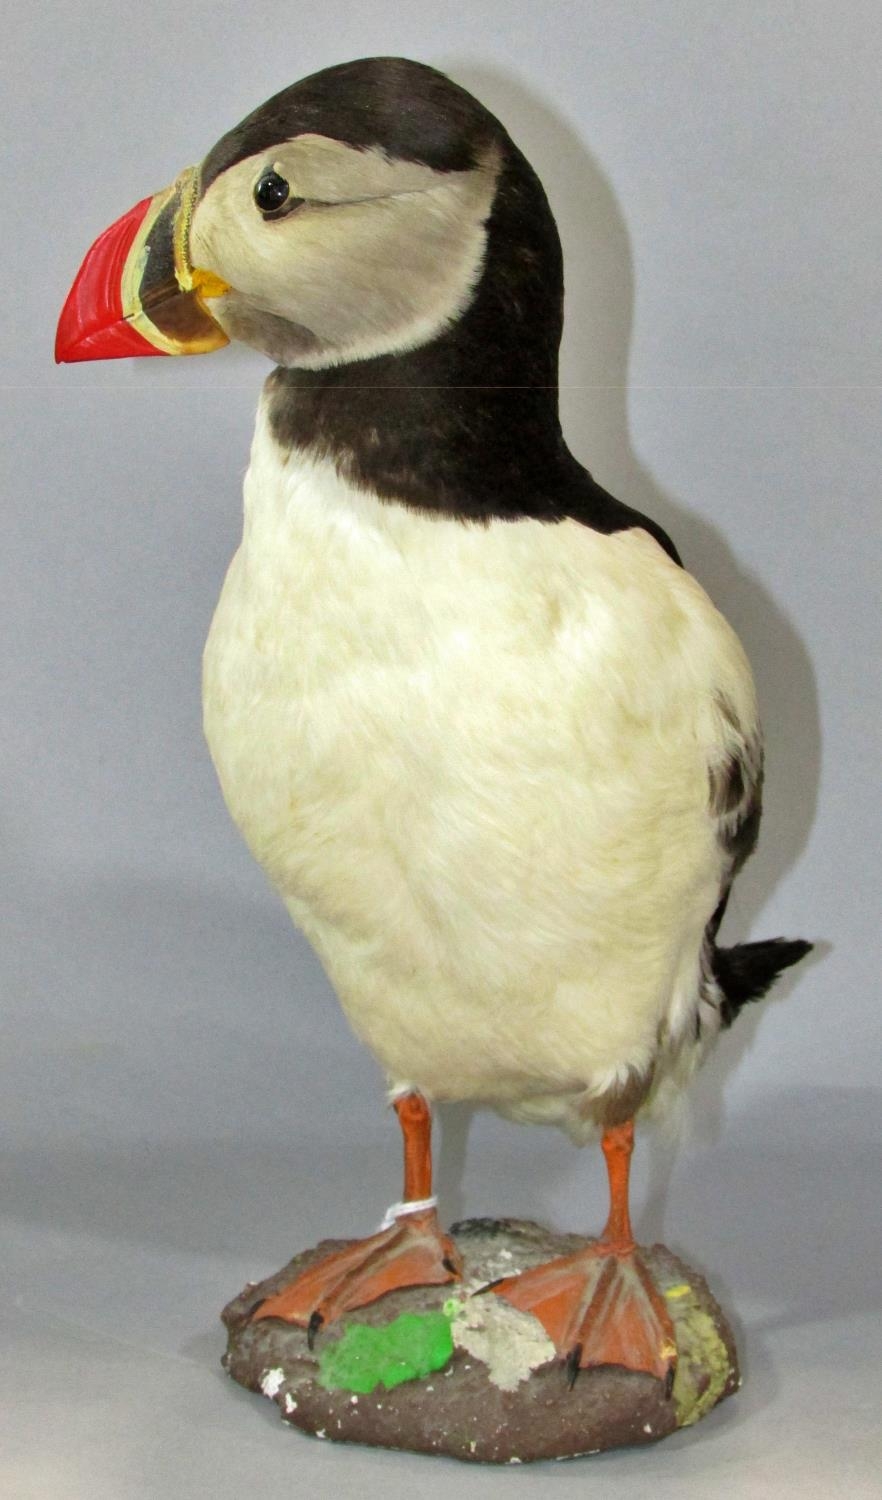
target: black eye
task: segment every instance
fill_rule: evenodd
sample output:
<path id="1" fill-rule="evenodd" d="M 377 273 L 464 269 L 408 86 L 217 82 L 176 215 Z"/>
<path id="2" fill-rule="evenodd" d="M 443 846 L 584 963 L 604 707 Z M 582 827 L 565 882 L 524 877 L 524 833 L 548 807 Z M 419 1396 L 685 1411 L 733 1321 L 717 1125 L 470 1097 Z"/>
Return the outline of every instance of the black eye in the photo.
<path id="1" fill-rule="evenodd" d="M 288 201 L 290 190 L 288 182 L 276 172 L 268 171 L 263 174 L 254 188 L 254 200 L 263 213 L 271 213 L 281 208 Z"/>

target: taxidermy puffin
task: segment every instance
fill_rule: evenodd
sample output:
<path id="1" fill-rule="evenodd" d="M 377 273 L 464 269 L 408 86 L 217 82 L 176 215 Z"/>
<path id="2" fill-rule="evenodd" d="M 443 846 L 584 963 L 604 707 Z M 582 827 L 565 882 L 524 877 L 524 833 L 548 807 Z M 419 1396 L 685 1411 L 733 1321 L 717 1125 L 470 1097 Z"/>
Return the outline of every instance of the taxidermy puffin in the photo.
<path id="1" fill-rule="evenodd" d="M 721 949 L 716 940 L 733 879 L 755 842 L 760 815 L 761 739 L 751 673 L 740 644 L 657 524 L 608 494 L 566 449 L 557 414 L 557 357 L 562 325 L 562 252 L 540 181 L 499 122 L 475 99 L 432 67 L 384 57 L 329 68 L 281 92 L 222 138 L 201 164 L 118 220 L 90 250 L 60 316 L 58 360 L 205 352 L 238 338 L 275 361 L 262 395 L 244 491 L 244 535 L 223 587 L 203 661 L 205 733 L 231 815 L 322 961 L 351 1023 L 385 1068 L 405 1142 L 405 1191 L 380 1232 L 316 1263 L 254 1313 L 307 1326 L 311 1343 L 323 1325 L 395 1288 L 457 1279 L 459 1253 L 439 1226 L 431 1186 L 431 1102 L 478 1100 L 519 1121 L 557 1123 L 579 1143 L 600 1131 L 611 1184 L 610 1220 L 591 1247 L 498 1284 L 494 1292 L 540 1319 L 571 1369 L 612 1362 L 670 1380 L 677 1355 L 669 1316 L 633 1240 L 627 1207 L 634 1115 L 663 1090 L 683 1086 L 709 1041 L 811 946 L 780 939 Z"/>

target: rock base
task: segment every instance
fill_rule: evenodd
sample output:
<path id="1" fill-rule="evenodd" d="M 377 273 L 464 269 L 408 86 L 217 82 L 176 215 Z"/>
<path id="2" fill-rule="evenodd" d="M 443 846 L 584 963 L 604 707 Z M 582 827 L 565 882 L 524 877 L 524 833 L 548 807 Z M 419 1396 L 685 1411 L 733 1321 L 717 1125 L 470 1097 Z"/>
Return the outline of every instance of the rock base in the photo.
<path id="1" fill-rule="evenodd" d="M 238 1383 L 275 1401 L 284 1421 L 320 1439 L 447 1455 L 478 1462 L 515 1463 L 570 1457 L 656 1441 L 696 1421 L 739 1387 L 740 1377 L 732 1333 L 704 1280 L 661 1245 L 641 1250 L 670 1310 L 679 1349 L 676 1376 L 669 1395 L 658 1379 L 611 1366 L 582 1370 L 571 1389 L 564 1366 L 537 1320 L 492 1295 L 472 1296 L 479 1287 L 590 1243 L 577 1235 L 557 1235 L 529 1221 L 474 1219 L 453 1226 L 451 1232 L 465 1261 L 463 1282 L 390 1293 L 372 1305 L 353 1311 L 318 1336 L 310 1352 L 304 1330 L 274 1319 L 249 1323 L 251 1311 L 315 1259 L 345 1242 L 327 1241 L 299 1255 L 272 1277 L 243 1291 L 222 1313 L 229 1337 L 223 1366 Z"/>

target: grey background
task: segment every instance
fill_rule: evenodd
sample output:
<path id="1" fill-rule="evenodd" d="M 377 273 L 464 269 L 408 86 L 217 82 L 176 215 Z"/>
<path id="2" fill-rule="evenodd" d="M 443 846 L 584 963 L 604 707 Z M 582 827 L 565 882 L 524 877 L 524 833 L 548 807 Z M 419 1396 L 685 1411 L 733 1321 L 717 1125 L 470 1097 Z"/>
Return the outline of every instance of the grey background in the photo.
<path id="1" fill-rule="evenodd" d="M 2 1314 L 0 1492 L 16 1500 L 274 1494 L 608 1493 L 623 1496 L 879 1495 L 880 1058 L 876 926 L 880 408 L 880 15 L 876 0 L 618 0 L 404 4 L 399 2 L 77 4 L 28 4 L 4 22 L 10 108 L 4 135 L 4 265 L 3 782 Z M 199 659 L 211 611 L 237 537 L 240 487 L 264 362 L 241 349 L 206 358 L 52 367 L 54 320 L 85 248 L 106 224 L 203 154 L 221 132 L 275 90 L 324 64 L 389 51 L 441 65 L 501 115 L 544 179 L 564 238 L 568 286 L 562 408 L 572 446 L 606 486 L 659 519 L 744 640 L 756 669 L 768 739 L 768 807 L 760 851 L 740 880 L 726 934 L 824 938 L 822 952 L 725 1041 L 695 1087 L 680 1148 L 644 1133 L 635 1172 L 639 1231 L 689 1253 L 736 1316 L 747 1378 L 743 1393 L 696 1430 L 655 1449 L 506 1474 L 311 1442 L 282 1428 L 272 1408 L 223 1381 L 218 1310 L 230 1295 L 321 1235 L 364 1232 L 399 1191 L 399 1145 L 374 1063 L 350 1035 L 318 966 L 240 845 L 218 794 L 200 732 Z M 445 1217 L 500 1211 L 591 1229 L 604 1211 L 600 1159 L 557 1136 L 456 1108 L 444 1116 L 440 1177 Z"/>

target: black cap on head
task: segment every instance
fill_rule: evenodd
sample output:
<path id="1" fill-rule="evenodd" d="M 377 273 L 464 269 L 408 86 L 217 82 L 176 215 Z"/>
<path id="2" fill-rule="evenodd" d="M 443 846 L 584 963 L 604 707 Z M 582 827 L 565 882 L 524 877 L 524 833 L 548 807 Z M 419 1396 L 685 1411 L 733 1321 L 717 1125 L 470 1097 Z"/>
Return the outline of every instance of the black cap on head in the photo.
<path id="1" fill-rule="evenodd" d="M 234 163 L 305 133 L 320 134 L 358 148 L 377 147 L 394 159 L 417 161 L 439 171 L 465 171 L 475 166 L 481 149 L 493 140 L 508 140 L 502 125 L 476 99 L 432 66 L 395 57 L 358 60 L 330 67 L 286 88 L 251 113 L 212 148 L 202 166 L 203 189 Z"/>

